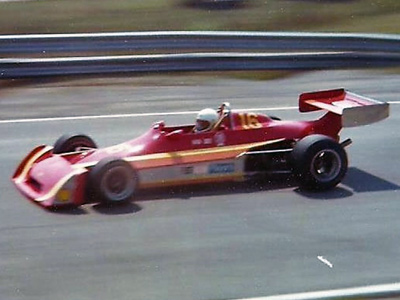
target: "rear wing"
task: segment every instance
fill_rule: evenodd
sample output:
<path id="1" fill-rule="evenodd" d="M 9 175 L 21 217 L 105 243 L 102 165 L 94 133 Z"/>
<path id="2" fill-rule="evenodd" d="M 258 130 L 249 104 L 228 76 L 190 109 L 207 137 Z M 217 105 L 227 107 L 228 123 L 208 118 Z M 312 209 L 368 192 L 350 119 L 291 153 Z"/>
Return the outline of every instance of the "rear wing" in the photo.
<path id="1" fill-rule="evenodd" d="M 335 89 L 301 94 L 299 98 L 299 112 L 305 112 L 321 110 L 325 110 L 342 116 L 342 127 L 352 127 L 365 125 L 380 121 L 388 117 L 389 115 L 389 105 L 388 103 L 375 100 L 347 91 L 344 89 Z"/>

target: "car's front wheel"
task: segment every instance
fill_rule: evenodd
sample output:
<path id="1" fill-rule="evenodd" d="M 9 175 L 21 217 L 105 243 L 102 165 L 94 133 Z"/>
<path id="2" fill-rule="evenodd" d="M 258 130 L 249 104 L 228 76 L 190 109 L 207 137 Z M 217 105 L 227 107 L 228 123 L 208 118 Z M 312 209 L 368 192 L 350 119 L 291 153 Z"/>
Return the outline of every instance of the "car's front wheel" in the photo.
<path id="1" fill-rule="evenodd" d="M 326 136 L 317 134 L 305 137 L 296 144 L 292 152 L 293 167 L 295 175 L 296 175 L 299 181 L 300 188 L 316 191 L 326 190 L 334 187 L 341 182 L 347 171 L 348 163 L 346 152 L 341 145 L 332 139 Z"/>
<path id="2" fill-rule="evenodd" d="M 120 204 L 128 202 L 135 193 L 138 181 L 136 173 L 129 163 L 121 159 L 110 158 L 106 158 L 97 163 L 92 169 L 89 174 L 88 182 L 89 186 L 88 192 L 90 193 L 90 198 L 96 202 L 100 202 L 109 205 Z"/>
<path id="3" fill-rule="evenodd" d="M 60 137 L 55 143 L 53 149 L 53 153 L 55 154 L 59 154 L 78 151 L 82 149 L 89 148 L 97 148 L 97 146 L 95 142 L 88 136 L 83 134 L 65 134 Z"/>

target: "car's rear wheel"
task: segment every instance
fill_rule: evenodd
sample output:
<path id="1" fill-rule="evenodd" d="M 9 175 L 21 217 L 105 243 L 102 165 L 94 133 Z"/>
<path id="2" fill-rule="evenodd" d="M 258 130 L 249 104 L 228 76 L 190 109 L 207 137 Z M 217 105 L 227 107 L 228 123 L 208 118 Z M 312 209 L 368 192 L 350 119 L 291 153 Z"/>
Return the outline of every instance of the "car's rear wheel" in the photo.
<path id="1" fill-rule="evenodd" d="M 109 205 L 121 204 L 129 201 L 136 191 L 138 180 L 136 173 L 129 163 L 121 159 L 107 158 L 102 160 L 93 167 L 89 174 L 88 182 L 89 186 L 88 192 L 90 193 L 90 198 L 95 202 L 100 202 Z"/>
<path id="2" fill-rule="evenodd" d="M 62 136 L 55 142 L 53 149 L 53 153 L 55 154 L 59 154 L 71 152 L 79 151 L 86 148 L 97 148 L 97 146 L 95 142 L 88 136 L 83 134 L 66 134 Z"/>
<path id="3" fill-rule="evenodd" d="M 311 135 L 304 138 L 297 143 L 292 151 L 293 169 L 299 181 L 300 188 L 307 190 L 318 191 L 326 190 L 334 187 L 341 182 L 347 171 L 348 163 L 346 152 L 341 145 L 329 137 L 322 135 Z"/>

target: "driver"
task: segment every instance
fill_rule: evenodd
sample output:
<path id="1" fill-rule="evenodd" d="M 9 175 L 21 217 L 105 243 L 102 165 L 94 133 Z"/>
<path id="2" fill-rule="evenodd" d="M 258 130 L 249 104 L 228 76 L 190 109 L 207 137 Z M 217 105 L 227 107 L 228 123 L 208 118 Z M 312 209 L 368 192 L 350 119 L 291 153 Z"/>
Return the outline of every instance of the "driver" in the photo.
<path id="1" fill-rule="evenodd" d="M 210 108 L 207 108 L 200 111 L 197 116 L 194 131 L 197 132 L 206 132 L 211 130 L 219 119 L 219 115 L 218 114 L 215 110 Z"/>

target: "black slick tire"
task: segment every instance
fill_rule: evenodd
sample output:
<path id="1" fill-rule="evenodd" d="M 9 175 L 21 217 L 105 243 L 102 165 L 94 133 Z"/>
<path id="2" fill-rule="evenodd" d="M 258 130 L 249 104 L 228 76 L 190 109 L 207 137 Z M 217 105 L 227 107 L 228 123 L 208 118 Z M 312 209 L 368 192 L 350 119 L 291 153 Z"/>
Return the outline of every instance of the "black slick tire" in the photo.
<path id="1" fill-rule="evenodd" d="M 90 202 L 99 202 L 108 205 L 117 205 L 127 203 L 132 197 L 136 191 L 138 180 L 138 178 L 135 171 L 129 163 L 121 159 L 115 158 L 106 158 L 97 163 L 91 170 L 88 176 L 88 189 L 89 197 L 92 201 Z"/>
<path id="2" fill-rule="evenodd" d="M 299 185 L 301 189 L 312 191 L 324 191 L 332 188 L 339 184 L 347 172 L 348 164 L 347 154 L 341 145 L 331 138 L 324 135 L 315 134 L 306 137 L 297 142 L 292 152 L 292 157 L 293 171 L 299 182 Z"/>
<path id="3" fill-rule="evenodd" d="M 83 148 L 97 148 L 97 146 L 95 142 L 88 136 L 83 134 L 63 134 L 55 143 L 53 149 L 53 153 L 56 154 L 60 154 L 78 151 Z"/>

